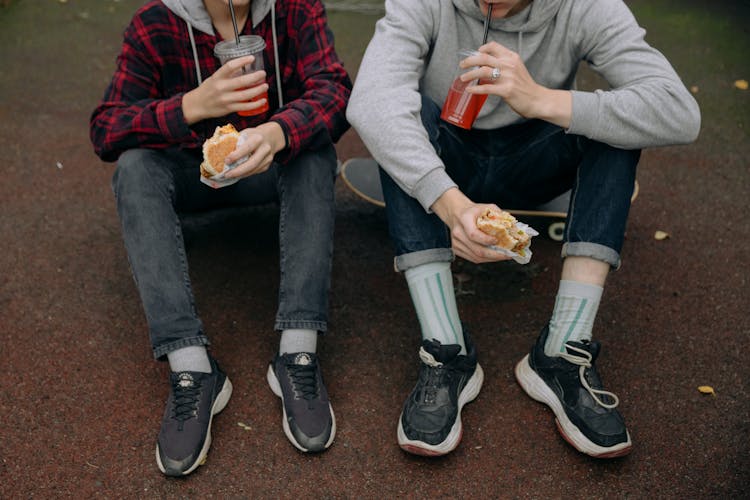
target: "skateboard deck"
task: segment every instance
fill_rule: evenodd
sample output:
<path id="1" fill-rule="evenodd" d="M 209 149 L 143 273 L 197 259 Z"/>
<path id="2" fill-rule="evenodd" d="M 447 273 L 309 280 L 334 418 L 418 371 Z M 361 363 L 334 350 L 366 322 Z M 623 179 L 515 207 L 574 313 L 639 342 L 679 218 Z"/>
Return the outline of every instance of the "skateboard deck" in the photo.
<path id="1" fill-rule="evenodd" d="M 350 158 L 341 165 L 340 175 L 346 186 L 359 197 L 368 202 L 380 207 L 385 207 L 384 198 L 380 181 L 379 167 L 373 158 Z M 554 241 L 563 241 L 565 224 L 570 197 L 570 190 L 562 195 L 532 210 L 504 209 L 521 220 L 531 218 L 538 219 L 543 226 L 543 232 Z M 634 187 L 631 202 L 635 200 L 639 191 L 639 186 L 636 180 Z"/>

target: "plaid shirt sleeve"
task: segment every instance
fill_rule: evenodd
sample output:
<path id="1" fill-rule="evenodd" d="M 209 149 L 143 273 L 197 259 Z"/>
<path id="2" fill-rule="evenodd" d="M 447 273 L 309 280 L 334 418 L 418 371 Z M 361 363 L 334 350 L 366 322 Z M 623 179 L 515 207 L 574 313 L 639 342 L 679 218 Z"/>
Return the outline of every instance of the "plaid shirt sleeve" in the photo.
<path id="1" fill-rule="evenodd" d="M 152 26 L 145 26 L 142 18 L 136 17 L 125 32 L 122 49 L 117 61 L 117 68 L 101 102 L 92 114 L 90 124 L 90 135 L 96 153 L 105 161 L 115 161 L 121 153 L 129 149 L 140 147 L 160 149 L 176 145 L 200 145 L 200 137 L 186 125 L 182 110 L 182 98 L 184 91 L 165 96 L 159 86 L 159 77 L 163 74 L 159 58 L 153 50 L 152 34 L 159 31 Z M 165 24 L 159 29 L 168 30 L 170 25 Z"/>
<path id="2" fill-rule="evenodd" d="M 283 163 L 304 150 L 312 150 L 337 141 L 350 126 L 344 116 L 352 85 L 350 79 L 334 49 L 333 35 L 328 26 L 323 3 L 319 0 L 287 1 L 288 14 L 287 29 L 288 54 L 285 66 L 294 60 L 292 67 L 285 67 L 285 73 L 291 70 L 294 79 L 299 81 L 299 85 L 284 85 L 285 105 L 270 118 L 279 123 L 287 137 L 287 148 L 277 154 L 275 160 Z"/>
<path id="3" fill-rule="evenodd" d="M 188 42 L 184 41 L 184 22 L 169 14 L 159 2 L 151 2 L 134 17 L 125 34 L 115 73 L 102 101 L 90 117 L 90 136 L 96 152 L 104 161 L 115 161 L 123 151 L 135 148 L 162 149 L 178 145 L 184 148 L 199 148 L 215 127 L 229 121 L 239 129 L 254 127 L 269 119 L 279 123 L 286 137 L 287 147 L 276 155 L 275 160 L 283 164 L 304 150 L 314 150 L 337 141 L 349 127 L 344 111 L 353 85 L 334 49 L 333 36 L 327 24 L 324 7 L 321 0 L 286 0 L 277 7 L 285 9 L 284 22 L 278 33 L 280 68 L 285 105 L 266 117 L 241 117 L 235 114 L 219 117 L 188 126 L 182 111 L 182 96 L 196 84 L 192 76 L 194 69 L 193 55 Z M 218 39 L 214 36 L 196 33 L 201 70 L 210 75 L 219 65 L 213 56 L 212 49 Z M 265 38 L 268 46 L 266 56 L 268 62 L 273 60 L 273 43 L 269 15 L 256 28 L 256 32 Z M 275 60 L 268 70 L 267 82 L 275 91 Z"/>

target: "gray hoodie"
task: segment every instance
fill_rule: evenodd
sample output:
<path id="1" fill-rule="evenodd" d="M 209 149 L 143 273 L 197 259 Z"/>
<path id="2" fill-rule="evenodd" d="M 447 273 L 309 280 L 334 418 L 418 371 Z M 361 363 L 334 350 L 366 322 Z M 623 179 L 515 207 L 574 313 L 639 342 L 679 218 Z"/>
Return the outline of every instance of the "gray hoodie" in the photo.
<path id="1" fill-rule="evenodd" d="M 700 114 L 697 104 L 665 57 L 644 41 L 645 33 L 622 0 L 533 0 L 528 7 L 511 18 L 491 21 L 489 39 L 519 53 L 534 80 L 545 87 L 572 90 L 573 108 L 569 132 L 626 149 L 694 142 L 700 127 Z M 476 49 L 481 45 L 484 19 L 476 0 L 386 0 L 386 15 L 376 23 L 375 33 L 364 55 L 349 103 L 347 117 L 373 156 L 407 193 L 418 199 L 426 210 L 448 189 L 455 186 L 430 142 L 420 120 L 421 93 L 442 106 L 458 66 L 458 49 Z M 479 129 L 493 129 L 525 121 L 498 97 L 490 95 L 473 126 Z M 581 61 L 585 61 L 610 84 L 611 89 L 585 92 L 575 90 L 575 74 Z"/>

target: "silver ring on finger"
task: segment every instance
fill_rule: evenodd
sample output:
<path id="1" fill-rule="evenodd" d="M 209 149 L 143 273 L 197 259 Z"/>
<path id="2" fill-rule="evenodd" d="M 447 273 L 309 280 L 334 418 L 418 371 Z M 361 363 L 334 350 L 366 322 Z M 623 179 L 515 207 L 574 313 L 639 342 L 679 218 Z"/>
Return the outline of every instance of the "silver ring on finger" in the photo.
<path id="1" fill-rule="evenodd" d="M 490 78 L 493 81 L 497 80 L 499 78 L 501 73 L 499 68 L 495 67 L 492 70 Z"/>

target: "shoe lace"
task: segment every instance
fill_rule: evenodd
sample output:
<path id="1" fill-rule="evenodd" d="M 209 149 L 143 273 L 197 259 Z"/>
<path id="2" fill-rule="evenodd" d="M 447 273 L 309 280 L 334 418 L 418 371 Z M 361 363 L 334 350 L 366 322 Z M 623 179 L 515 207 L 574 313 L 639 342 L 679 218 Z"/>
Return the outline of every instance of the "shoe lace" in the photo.
<path id="1" fill-rule="evenodd" d="M 423 402 L 429 404 L 435 403 L 437 390 L 444 385 L 443 379 L 449 374 L 449 370 L 446 369 L 442 363 L 438 361 L 422 347 L 420 347 L 419 356 L 422 361 L 428 368 L 422 372 L 427 374 L 424 378 Z"/>
<path id="2" fill-rule="evenodd" d="M 579 366 L 579 377 L 583 386 L 597 403 L 601 406 L 608 409 L 613 409 L 619 405 L 619 398 L 613 393 L 605 390 L 595 389 L 591 387 L 585 375 L 585 370 L 592 367 L 592 357 L 591 353 L 583 349 L 575 347 L 569 343 L 565 343 L 566 349 L 579 353 L 582 357 L 567 352 L 561 354 L 561 357 L 571 363 Z M 600 395 L 610 397 L 614 403 L 606 403 L 599 398 Z"/>
<path id="3" fill-rule="evenodd" d="M 200 397 L 201 387 L 200 383 L 194 382 L 189 385 L 182 385 L 178 382 L 173 386 L 174 398 L 174 405 L 172 411 L 172 418 L 182 422 L 197 415 L 197 405 Z"/>
<path id="4" fill-rule="evenodd" d="M 316 369 L 315 365 L 305 365 L 289 364 L 287 367 L 290 374 L 293 387 L 296 396 L 308 400 L 314 399 L 318 393 L 316 373 Z"/>

